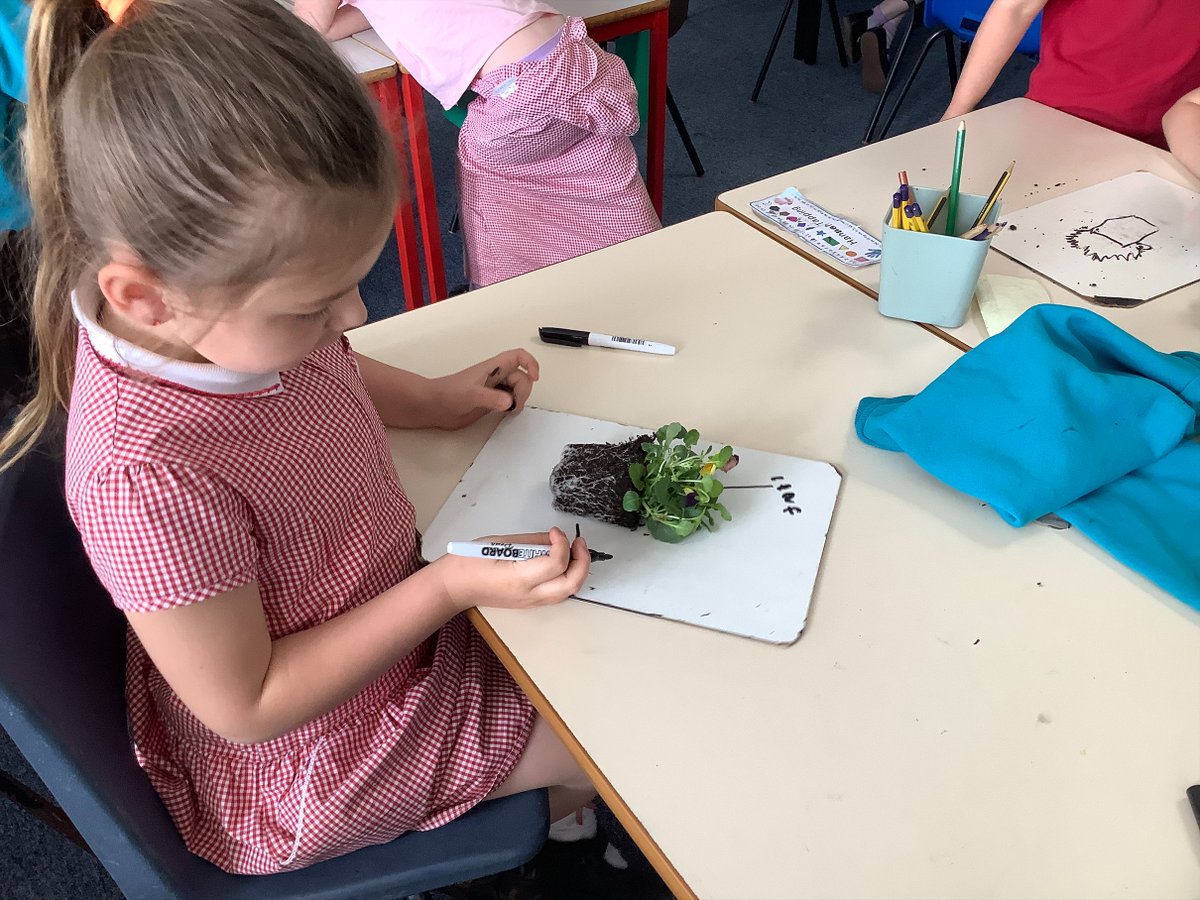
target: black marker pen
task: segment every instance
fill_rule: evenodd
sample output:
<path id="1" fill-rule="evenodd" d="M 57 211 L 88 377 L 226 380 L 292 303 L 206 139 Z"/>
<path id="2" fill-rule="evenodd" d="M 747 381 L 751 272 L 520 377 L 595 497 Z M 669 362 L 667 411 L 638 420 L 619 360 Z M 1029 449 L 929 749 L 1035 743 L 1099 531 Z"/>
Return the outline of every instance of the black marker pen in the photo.
<path id="1" fill-rule="evenodd" d="M 659 355 L 674 355 L 677 348 L 668 344 L 632 338 L 615 336 L 594 332 L 557 327 L 539 327 L 539 338 L 546 343 L 575 347 L 592 346 L 628 350 Z"/>

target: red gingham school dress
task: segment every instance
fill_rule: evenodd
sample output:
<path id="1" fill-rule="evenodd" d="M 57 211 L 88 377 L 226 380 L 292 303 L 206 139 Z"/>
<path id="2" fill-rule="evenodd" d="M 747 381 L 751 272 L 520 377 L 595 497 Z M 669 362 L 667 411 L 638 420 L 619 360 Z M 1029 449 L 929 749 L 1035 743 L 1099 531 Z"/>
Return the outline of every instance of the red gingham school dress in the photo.
<path id="1" fill-rule="evenodd" d="M 582 19 L 568 17 L 557 46 L 543 60 L 511 62 L 474 81 L 470 89 L 480 95 L 471 102 L 459 138 L 459 185 L 468 277 L 473 285 L 488 285 L 653 231 L 661 227 L 639 172 L 637 156 L 629 137 L 638 130 L 637 93 L 623 60 L 602 50 L 588 36 Z"/>
<path id="2" fill-rule="evenodd" d="M 272 639 L 319 624 L 390 588 L 422 565 L 411 505 L 396 477 L 385 436 L 346 339 L 315 352 L 292 370 L 269 376 L 247 376 L 214 367 L 166 360 L 113 338 L 77 308 L 81 329 L 67 440 L 67 500 L 93 566 L 119 608 L 140 613 L 193 603 L 256 580 Z M 127 643 L 128 721 L 136 755 L 190 850 L 230 872 L 259 874 L 291 869 L 448 822 L 478 803 L 510 774 L 524 749 L 534 718 L 532 707 L 466 619 L 459 615 L 356 696 L 307 725 L 262 744 L 235 744 L 208 730 L 176 697 L 130 630 Z"/>

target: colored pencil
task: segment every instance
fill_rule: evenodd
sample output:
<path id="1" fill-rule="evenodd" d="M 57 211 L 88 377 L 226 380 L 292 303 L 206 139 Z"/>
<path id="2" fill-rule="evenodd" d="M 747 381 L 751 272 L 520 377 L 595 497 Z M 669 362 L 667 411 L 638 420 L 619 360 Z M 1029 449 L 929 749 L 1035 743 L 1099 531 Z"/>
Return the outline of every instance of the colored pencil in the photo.
<path id="1" fill-rule="evenodd" d="M 912 201 L 905 210 L 914 229 L 919 232 L 928 233 L 928 229 L 922 217 L 919 204 L 914 201 Z"/>
<path id="2" fill-rule="evenodd" d="M 997 223 L 993 224 L 982 224 L 975 226 L 963 233 L 960 237 L 969 240 L 983 240 L 988 238 L 999 231 L 1007 223 Z"/>
<path id="3" fill-rule="evenodd" d="M 926 218 L 925 222 L 928 228 L 932 229 L 937 218 L 944 208 L 946 203 L 948 192 L 943 192 L 939 197 L 934 206 L 930 215 Z"/>
<path id="4" fill-rule="evenodd" d="M 980 212 L 974 221 L 972 227 L 975 227 L 983 223 L 997 202 L 1001 193 L 1010 178 L 1015 165 L 1015 159 L 1002 174 L 993 188 Z"/>
<path id="5" fill-rule="evenodd" d="M 957 129 L 950 187 L 948 192 L 947 209 L 947 224 L 944 233 L 951 236 L 954 232 L 958 207 L 959 193 L 966 133 L 965 121 L 960 121 Z"/>

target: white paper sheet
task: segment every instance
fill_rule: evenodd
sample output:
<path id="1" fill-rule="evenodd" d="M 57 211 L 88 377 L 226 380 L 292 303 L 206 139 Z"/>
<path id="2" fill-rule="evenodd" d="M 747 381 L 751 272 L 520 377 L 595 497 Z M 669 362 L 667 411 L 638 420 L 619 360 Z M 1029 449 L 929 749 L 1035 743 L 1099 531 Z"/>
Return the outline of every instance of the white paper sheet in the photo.
<path id="1" fill-rule="evenodd" d="M 1200 194 L 1143 171 L 1130 174 L 1003 215 L 1009 226 L 992 239 L 993 248 L 1075 292 L 1104 306 L 1134 306 L 1200 279 Z"/>

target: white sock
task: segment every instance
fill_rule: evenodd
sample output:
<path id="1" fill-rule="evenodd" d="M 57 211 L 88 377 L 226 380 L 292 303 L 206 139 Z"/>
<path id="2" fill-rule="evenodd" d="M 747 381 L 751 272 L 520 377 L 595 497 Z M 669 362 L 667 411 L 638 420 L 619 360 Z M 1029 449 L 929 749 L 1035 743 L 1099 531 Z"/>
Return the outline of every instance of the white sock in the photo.
<path id="1" fill-rule="evenodd" d="M 619 851 L 613 844 L 609 843 L 607 846 L 602 859 L 610 866 L 619 870 L 624 870 L 628 868 L 628 864 Z"/>

